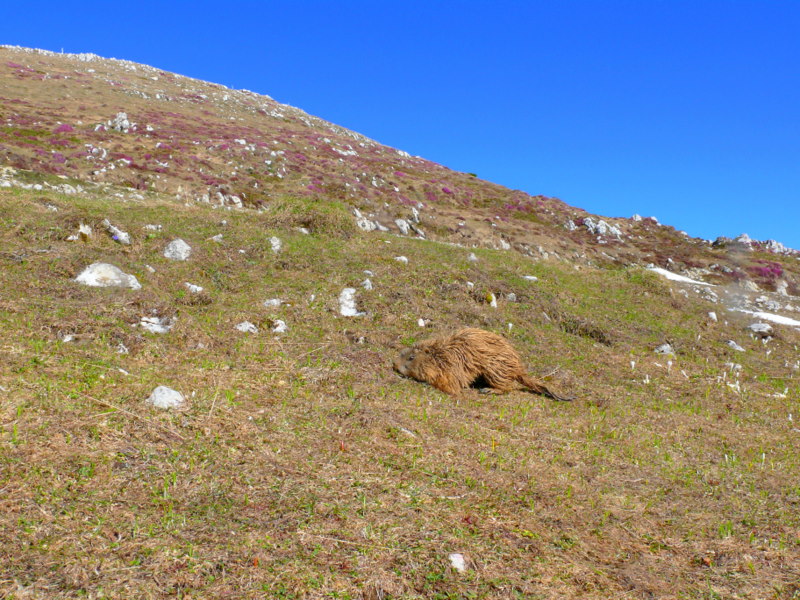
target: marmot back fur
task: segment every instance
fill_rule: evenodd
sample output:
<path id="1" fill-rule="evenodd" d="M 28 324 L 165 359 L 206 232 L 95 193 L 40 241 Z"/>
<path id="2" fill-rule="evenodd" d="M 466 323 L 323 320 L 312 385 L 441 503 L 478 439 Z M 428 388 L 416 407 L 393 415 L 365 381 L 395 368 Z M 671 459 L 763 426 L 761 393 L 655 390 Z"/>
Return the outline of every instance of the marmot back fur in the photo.
<path id="1" fill-rule="evenodd" d="M 500 335 L 476 328 L 465 328 L 451 335 L 445 335 L 420 341 L 409 348 L 404 349 L 394 363 L 395 370 L 401 374 L 425 382 L 450 395 L 455 395 L 479 380 L 495 393 L 504 393 L 521 387 L 557 400 L 569 400 L 550 391 L 541 381 L 526 374 L 520 357 L 508 341 Z"/>

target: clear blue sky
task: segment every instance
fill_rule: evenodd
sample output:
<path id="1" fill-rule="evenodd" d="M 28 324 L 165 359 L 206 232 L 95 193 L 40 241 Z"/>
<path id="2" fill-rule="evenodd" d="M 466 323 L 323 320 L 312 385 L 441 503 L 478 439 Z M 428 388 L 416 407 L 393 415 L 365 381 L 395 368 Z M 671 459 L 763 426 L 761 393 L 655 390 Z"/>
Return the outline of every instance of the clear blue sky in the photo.
<path id="1" fill-rule="evenodd" d="M 607 216 L 651 215 L 692 235 L 709 238 L 746 232 L 756 239 L 774 238 L 800 250 L 800 1 L 632 0 L 525 2 L 372 1 L 126 2 L 3 2 L 0 11 L 0 42 L 133 60 L 193 77 L 259 92 L 403 150 L 529 193 L 557 196 L 568 203 Z"/>

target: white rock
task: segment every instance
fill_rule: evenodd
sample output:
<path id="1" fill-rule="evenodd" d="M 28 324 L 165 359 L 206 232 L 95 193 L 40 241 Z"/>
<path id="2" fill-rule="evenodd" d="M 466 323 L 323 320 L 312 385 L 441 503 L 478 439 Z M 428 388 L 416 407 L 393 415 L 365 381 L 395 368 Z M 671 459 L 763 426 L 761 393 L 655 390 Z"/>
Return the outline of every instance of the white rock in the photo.
<path id="1" fill-rule="evenodd" d="M 85 285 L 96 287 L 120 287 L 138 290 L 141 286 L 136 277 L 125 273 L 115 266 L 107 263 L 93 263 L 77 276 L 74 280 Z"/>
<path id="2" fill-rule="evenodd" d="M 102 224 L 106 229 L 111 236 L 113 240 L 124 245 L 130 245 L 131 243 L 130 235 L 126 232 L 111 224 L 109 220 L 106 219 L 102 221 Z"/>
<path id="3" fill-rule="evenodd" d="M 611 235 L 620 240 L 622 236 L 622 231 L 616 226 L 610 224 L 603 220 L 596 220 L 591 217 L 585 217 L 583 223 L 588 231 L 594 235 L 603 236 Z"/>
<path id="4" fill-rule="evenodd" d="M 772 333 L 773 329 L 769 324 L 761 322 L 758 322 L 750 324 L 750 325 L 746 328 L 753 332 L 762 335 L 769 335 Z"/>
<path id="5" fill-rule="evenodd" d="M 728 346 L 737 351 L 743 352 L 746 350 L 738 344 L 733 340 L 728 340 L 726 343 Z"/>
<path id="6" fill-rule="evenodd" d="M 282 241 L 278 238 L 274 236 L 270 238 L 270 242 L 271 246 L 273 252 L 277 254 L 281 250 L 282 246 Z"/>
<path id="7" fill-rule="evenodd" d="M 272 328 L 272 332 L 277 333 L 283 333 L 288 331 L 288 327 L 286 323 L 282 320 L 276 320 L 274 323 L 274 327 Z"/>
<path id="8" fill-rule="evenodd" d="M 426 322 L 423 318 L 419 318 L 417 323 L 419 327 L 424 327 L 426 326 Z"/>
<path id="9" fill-rule="evenodd" d="M 235 328 L 239 331 L 245 333 L 251 333 L 256 334 L 258 333 L 258 329 L 255 325 L 248 321 L 244 321 L 236 325 Z"/>
<path id="10" fill-rule="evenodd" d="M 120 342 L 118 345 L 116 350 L 118 354 L 122 354 L 125 355 L 129 354 L 129 350 L 124 344 Z"/>
<path id="11" fill-rule="evenodd" d="M 398 256 L 393 259 L 401 263 L 408 264 L 409 261 L 407 257 L 403 256 Z"/>
<path id="12" fill-rule="evenodd" d="M 460 573 L 463 573 L 467 571 L 466 561 L 463 555 L 459 553 L 450 553 L 448 556 L 449 561 L 453 569 L 454 569 Z"/>
<path id="13" fill-rule="evenodd" d="M 282 300 L 281 300 L 277 298 L 274 298 L 264 301 L 263 305 L 268 308 L 273 308 L 278 307 L 282 304 Z"/>
<path id="14" fill-rule="evenodd" d="M 530 275 L 524 275 L 523 278 L 525 279 L 533 282 L 538 281 L 538 277 Z"/>
<path id="15" fill-rule="evenodd" d="M 198 286 L 188 282 L 185 282 L 184 285 L 191 293 L 199 293 L 203 291 L 203 288 L 200 286 Z"/>
<path id="16" fill-rule="evenodd" d="M 506 297 L 507 301 L 512 302 L 517 302 L 517 297 L 515 293 L 511 292 L 506 295 Z"/>
<path id="17" fill-rule="evenodd" d="M 354 317 L 355 316 L 363 316 L 365 312 L 359 312 L 356 307 L 356 302 L 355 298 L 356 292 L 355 288 L 344 288 L 339 296 L 340 310 L 340 314 L 344 316 Z"/>
<path id="18" fill-rule="evenodd" d="M 713 311 L 712 311 L 708 313 L 709 318 L 714 322 L 718 322 L 718 318 L 715 312 Z"/>
<path id="19" fill-rule="evenodd" d="M 478 257 L 473 253 L 470 253 L 467 258 L 468 261 L 472 262 L 476 262 L 478 261 Z"/>
<path id="20" fill-rule="evenodd" d="M 497 308 L 497 299 L 494 293 L 489 293 L 488 298 L 490 307 L 495 308 Z"/>
<path id="21" fill-rule="evenodd" d="M 640 222 L 644 219 L 638 214 L 635 214 L 630 218 L 635 222 Z"/>
<path id="22" fill-rule="evenodd" d="M 575 223 L 570 219 L 566 222 L 565 227 L 569 232 L 577 230 L 577 227 Z"/>
<path id="23" fill-rule="evenodd" d="M 108 122 L 108 126 L 118 131 L 122 131 L 127 132 L 132 126 L 125 112 L 119 112 L 114 119 Z"/>
<path id="24" fill-rule="evenodd" d="M 372 231 L 377 228 L 377 224 L 363 216 L 361 212 L 358 209 L 354 208 L 353 211 L 356 218 L 356 223 L 359 228 L 365 231 Z"/>
<path id="25" fill-rule="evenodd" d="M 410 231 L 410 225 L 406 220 L 402 219 L 395 219 L 395 223 L 400 230 L 403 235 L 408 235 Z"/>
<path id="26" fill-rule="evenodd" d="M 138 325 L 144 329 L 151 332 L 151 333 L 162 334 L 168 333 L 174 326 L 177 319 L 176 317 L 171 318 L 165 317 L 161 318 L 156 316 L 150 317 L 142 317 Z"/>
<path id="27" fill-rule="evenodd" d="M 215 242 L 220 243 L 223 241 L 223 234 L 218 234 L 216 235 L 211 237 L 210 240 Z"/>
<path id="28" fill-rule="evenodd" d="M 187 260 L 191 254 L 192 250 L 190 246 L 186 242 L 179 238 L 177 238 L 168 244 L 163 252 L 163 256 L 171 260 L 180 261 Z"/>
<path id="29" fill-rule="evenodd" d="M 654 352 L 658 354 L 671 355 L 675 354 L 673 347 L 669 343 L 665 343 L 655 348 Z"/>
<path id="30" fill-rule="evenodd" d="M 162 230 L 162 225 L 158 224 L 148 224 L 143 227 L 143 229 L 150 231 L 158 231 Z"/>
<path id="31" fill-rule="evenodd" d="M 366 290 L 371 290 L 373 289 L 373 285 L 370 279 L 368 278 L 361 282 L 361 286 Z"/>
<path id="32" fill-rule="evenodd" d="M 146 400 L 146 402 L 158 408 L 167 409 L 174 408 L 178 409 L 183 407 L 185 403 L 185 398 L 182 393 L 166 386 L 157 386 Z"/>
<path id="33" fill-rule="evenodd" d="M 469 289 L 474 289 L 474 283 L 470 281 L 467 281 L 466 283 L 466 287 Z"/>

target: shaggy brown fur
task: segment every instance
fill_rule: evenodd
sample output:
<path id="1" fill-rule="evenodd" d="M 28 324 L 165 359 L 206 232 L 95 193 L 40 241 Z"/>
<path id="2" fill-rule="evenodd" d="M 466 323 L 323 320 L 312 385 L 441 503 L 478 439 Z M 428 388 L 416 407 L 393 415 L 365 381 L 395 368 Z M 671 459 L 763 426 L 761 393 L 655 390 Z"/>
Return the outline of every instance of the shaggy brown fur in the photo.
<path id="1" fill-rule="evenodd" d="M 541 381 L 527 375 L 518 354 L 507 340 L 499 335 L 477 328 L 465 328 L 451 335 L 440 336 L 421 341 L 403 350 L 394 362 L 394 369 L 401 374 L 430 384 L 447 394 L 454 395 L 479 380 L 494 393 L 504 393 L 521 387 L 557 400 L 567 401 L 572 399 L 559 396 L 548 389 Z"/>

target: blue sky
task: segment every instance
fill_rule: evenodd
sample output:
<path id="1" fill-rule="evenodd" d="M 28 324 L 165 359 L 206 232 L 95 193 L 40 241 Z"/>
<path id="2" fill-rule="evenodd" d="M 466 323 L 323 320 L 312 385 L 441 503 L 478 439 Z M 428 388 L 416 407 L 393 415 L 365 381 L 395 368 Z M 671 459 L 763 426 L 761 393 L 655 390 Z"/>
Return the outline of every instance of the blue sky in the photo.
<path id="1" fill-rule="evenodd" d="M 607 216 L 654 215 L 661 221 L 706 239 L 745 232 L 758 239 L 774 238 L 800 250 L 800 1 L 683 1 L 631 0 L 531 2 L 365 1 L 197 2 L 5 2 L 0 10 L 0 42 L 128 59 L 194 77 L 265 94 L 400 149 L 529 193 L 557 196 L 569 204 Z"/>

